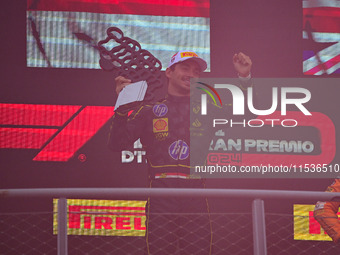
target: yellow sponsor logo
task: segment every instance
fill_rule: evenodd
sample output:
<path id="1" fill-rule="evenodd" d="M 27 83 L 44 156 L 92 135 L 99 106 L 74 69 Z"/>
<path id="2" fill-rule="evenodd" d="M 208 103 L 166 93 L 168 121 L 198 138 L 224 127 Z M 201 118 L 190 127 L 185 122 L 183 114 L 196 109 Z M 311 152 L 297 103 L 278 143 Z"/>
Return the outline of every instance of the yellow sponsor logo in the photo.
<path id="1" fill-rule="evenodd" d="M 163 132 L 161 133 L 155 133 L 155 138 L 160 141 L 162 141 L 166 139 L 168 137 L 169 133 L 167 132 Z"/>
<path id="2" fill-rule="evenodd" d="M 145 224 L 146 218 L 145 211 L 146 201 L 107 200 L 95 200 L 73 199 L 67 199 L 68 217 L 68 235 L 80 235 L 113 236 L 145 236 L 145 232 L 146 228 Z M 58 199 L 54 199 L 53 202 L 54 208 L 53 231 L 54 235 L 58 233 L 58 224 L 57 220 L 58 206 L 57 207 Z"/>
<path id="3" fill-rule="evenodd" d="M 198 57 L 198 55 L 196 53 L 192 52 L 182 52 L 181 54 L 181 58 L 188 57 Z"/>
<path id="4" fill-rule="evenodd" d="M 153 131 L 154 133 L 163 132 L 167 132 L 168 130 L 168 118 L 161 118 L 157 119 L 153 119 Z"/>
<path id="5" fill-rule="evenodd" d="M 200 106 L 196 105 L 198 106 L 193 107 L 193 112 L 196 114 L 198 114 L 200 110 Z"/>
<path id="6" fill-rule="evenodd" d="M 194 119 L 196 120 L 192 123 L 193 126 L 197 128 L 202 126 L 202 124 L 198 119 Z"/>
<path id="7" fill-rule="evenodd" d="M 315 205 L 305 205 L 296 204 L 294 207 L 294 240 L 306 240 L 329 241 L 333 241 L 325 232 L 320 225 L 315 219 L 313 215 Z"/>

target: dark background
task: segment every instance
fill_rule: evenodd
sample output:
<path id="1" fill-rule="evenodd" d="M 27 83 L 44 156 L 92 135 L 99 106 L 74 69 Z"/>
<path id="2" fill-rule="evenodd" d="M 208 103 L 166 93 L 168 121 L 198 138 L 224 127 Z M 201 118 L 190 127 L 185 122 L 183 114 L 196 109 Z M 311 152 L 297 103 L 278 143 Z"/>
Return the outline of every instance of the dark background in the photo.
<path id="1" fill-rule="evenodd" d="M 211 0 L 211 73 L 203 73 L 203 77 L 236 77 L 232 64 L 232 54 L 242 51 L 251 57 L 253 62 L 252 77 L 302 77 L 302 1 L 291 0 L 281 1 L 257 0 Z M 16 0 L 2 2 L 1 15 L 2 19 L 1 26 L 2 36 L 0 41 L 1 47 L 1 84 L 0 103 L 86 105 L 112 106 L 115 101 L 113 74 L 102 70 L 31 68 L 26 68 L 26 0 Z M 88 187 L 147 187 L 147 172 L 144 164 L 120 164 L 120 154 L 109 151 L 106 145 L 109 123 L 104 126 L 69 162 L 33 162 L 32 158 L 37 154 L 38 150 L 0 149 L 1 172 L 0 177 L 0 188 Z M 328 179 L 245 179 L 219 180 L 211 179 L 207 181 L 207 188 L 232 188 L 306 190 L 323 191 L 332 181 Z M 14 210 L 18 209 L 29 210 L 51 207 L 51 201 L 43 203 L 39 202 L 25 203 L 19 207 L 12 205 L 5 210 Z M 314 109 L 321 102 L 330 102 L 337 95 L 321 88 L 314 100 Z M 268 210 L 287 211 L 292 212 L 291 204 L 272 201 L 267 204 Z M 239 201 L 228 209 L 236 208 L 249 209 L 251 204 Z M 213 210 L 225 210 L 226 203 L 217 202 L 212 205 Z M 332 104 L 326 107 L 326 114 L 336 116 L 336 108 Z M 85 154 L 88 159 L 84 162 L 78 161 L 78 154 Z"/>
<path id="2" fill-rule="evenodd" d="M 283 78 L 302 77 L 302 53 L 303 49 L 302 32 L 302 2 L 295 0 L 276 1 L 268 0 L 211 0 L 211 73 L 203 73 L 203 77 L 236 77 L 231 61 L 233 54 L 241 51 L 250 56 L 253 62 L 252 76 L 257 78 L 278 77 Z M 112 106 L 115 101 L 113 74 L 102 70 L 31 68 L 26 68 L 26 0 L 1 1 L 1 38 L 0 42 L 1 54 L 1 82 L 0 103 L 86 105 Z M 148 183 L 146 165 L 133 163 L 127 164 L 120 163 L 121 155 L 110 151 L 106 146 L 109 124 L 109 122 L 67 162 L 34 162 L 32 160 L 39 150 L 7 149 L 0 149 L 0 189 L 29 188 L 114 187 L 147 187 Z M 307 190 L 314 191 L 323 191 L 333 181 L 329 179 L 207 179 L 207 188 L 242 189 Z M 337 101 L 338 89 L 326 90 L 321 86 L 312 92 L 312 100 L 310 107 L 327 115 L 334 121 L 336 129 L 338 125 L 337 114 L 339 107 Z M 1 199 L 1 212 L 52 211 L 52 200 L 44 198 L 26 198 L 24 199 Z M 251 199 L 210 199 L 211 212 L 251 212 Z M 303 203 L 312 204 L 316 202 L 312 197 L 309 201 L 265 200 L 266 212 L 293 215 L 293 203 Z M 298 243 L 310 248 L 311 242 L 289 241 L 292 247 Z M 86 162 L 78 161 L 79 154 L 86 154 Z M 326 250 L 332 244 L 327 242 L 323 244 Z M 285 237 L 294 233 L 291 226 L 289 234 L 284 234 Z M 336 156 L 333 164 L 338 162 Z M 288 224 L 293 224 L 290 219 Z"/>

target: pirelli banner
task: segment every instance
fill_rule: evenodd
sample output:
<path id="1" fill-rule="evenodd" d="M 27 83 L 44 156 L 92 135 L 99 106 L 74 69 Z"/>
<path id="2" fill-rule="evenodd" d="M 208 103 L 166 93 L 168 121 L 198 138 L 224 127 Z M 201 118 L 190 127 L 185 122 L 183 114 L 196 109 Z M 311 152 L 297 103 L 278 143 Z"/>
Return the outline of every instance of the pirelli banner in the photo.
<path id="1" fill-rule="evenodd" d="M 68 215 L 68 235 L 113 236 L 145 236 L 146 225 L 145 227 L 146 216 L 145 211 L 146 201 L 107 200 L 95 200 L 73 199 L 67 199 Z M 54 213 L 53 226 L 53 233 L 58 234 L 58 224 L 57 220 L 58 212 L 58 199 L 54 199 L 53 202 Z"/>
<path id="2" fill-rule="evenodd" d="M 313 215 L 314 207 L 316 205 L 312 205 L 294 204 L 294 240 L 303 240 L 326 241 L 333 241 L 326 233 L 315 219 Z M 337 213 L 340 215 L 340 212 Z"/>

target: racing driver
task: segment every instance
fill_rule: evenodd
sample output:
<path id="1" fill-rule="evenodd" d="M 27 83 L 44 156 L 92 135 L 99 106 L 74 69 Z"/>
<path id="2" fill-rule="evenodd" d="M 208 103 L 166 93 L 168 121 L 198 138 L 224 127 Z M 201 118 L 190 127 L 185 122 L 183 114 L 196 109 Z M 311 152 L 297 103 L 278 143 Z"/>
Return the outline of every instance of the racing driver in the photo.
<path id="1" fill-rule="evenodd" d="M 204 180 L 199 177 L 190 175 L 190 159 L 189 155 L 190 149 L 190 79 L 199 77 L 202 72 L 207 68 L 207 62 L 192 51 L 180 51 L 171 57 L 169 65 L 165 72 L 168 82 L 168 93 L 164 99 L 154 104 L 143 103 L 134 109 L 132 114 L 128 116 L 127 111 L 116 111 L 112 122 L 109 141 L 109 147 L 117 152 L 126 148 L 139 138 L 146 152 L 149 171 L 150 187 L 155 188 L 204 188 Z M 146 239 L 147 254 L 185 254 L 206 255 L 212 253 L 212 232 L 209 214 L 209 207 L 206 199 L 181 197 L 161 198 L 156 197 L 148 200 L 147 206 Z M 243 53 L 238 53 L 233 56 L 234 67 L 238 73 L 243 86 L 250 86 L 251 59 Z M 119 76 L 115 79 L 117 95 L 126 86 L 132 82 L 128 78 Z"/>

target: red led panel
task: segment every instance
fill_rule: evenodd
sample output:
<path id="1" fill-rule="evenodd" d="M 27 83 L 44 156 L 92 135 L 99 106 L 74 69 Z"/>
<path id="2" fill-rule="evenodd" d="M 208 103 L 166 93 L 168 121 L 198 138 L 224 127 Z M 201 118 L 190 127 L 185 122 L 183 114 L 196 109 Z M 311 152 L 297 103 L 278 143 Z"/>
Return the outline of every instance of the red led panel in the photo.
<path id="1" fill-rule="evenodd" d="M 334 33 L 339 33 L 340 29 L 340 22 L 339 24 L 340 16 L 340 8 L 326 7 L 320 7 L 316 8 L 303 8 L 303 25 L 307 21 L 308 17 L 313 17 L 311 21 L 311 24 L 314 30 L 319 32 Z"/>
<path id="2" fill-rule="evenodd" d="M 56 133 L 57 129 L 50 129 L 28 128 L 0 128 L 0 148 L 10 148 L 19 149 L 23 148 L 30 149 L 39 149 L 50 139 L 52 135 Z"/>
<path id="3" fill-rule="evenodd" d="M 44 148 L 42 150 L 33 160 L 38 161 L 68 161 L 75 153 L 79 149 L 108 121 L 113 114 L 113 107 L 97 106 L 87 106 Z"/>
<path id="4" fill-rule="evenodd" d="M 0 104 L 0 125 L 16 125 L 39 126 L 61 126 L 74 114 L 80 109 L 80 106 L 62 105 L 46 105 L 24 104 Z"/>
<path id="5" fill-rule="evenodd" d="M 129 14 L 165 16 L 209 17 L 210 0 L 202 0 L 198 1 L 194 0 L 187 0 L 183 1 L 173 0 L 113 0 L 109 1 L 105 0 L 56 0 L 52 1 L 48 0 L 42 0 L 37 2 L 34 0 L 28 0 L 27 8 L 30 9 L 31 5 L 34 10 L 47 11 L 60 11 L 83 12 L 101 13 L 120 14 Z"/>

